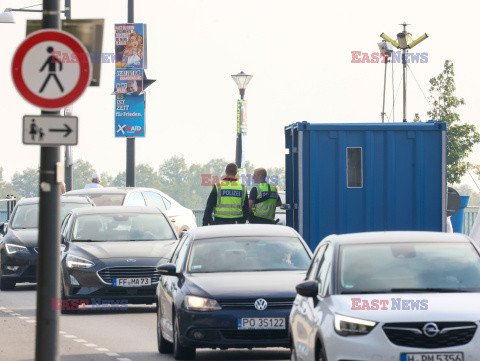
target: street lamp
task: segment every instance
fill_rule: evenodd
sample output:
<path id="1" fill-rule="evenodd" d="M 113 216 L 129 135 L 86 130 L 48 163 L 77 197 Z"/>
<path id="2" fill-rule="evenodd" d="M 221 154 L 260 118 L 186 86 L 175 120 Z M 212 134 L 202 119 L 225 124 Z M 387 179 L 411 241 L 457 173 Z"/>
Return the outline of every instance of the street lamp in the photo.
<path id="1" fill-rule="evenodd" d="M 236 75 L 232 75 L 233 80 L 234 80 L 238 87 L 240 92 L 241 100 L 245 99 L 244 98 L 245 90 L 247 86 L 251 79 L 252 79 L 253 75 L 247 75 L 242 71 Z"/>
<path id="2" fill-rule="evenodd" d="M 426 33 L 421 36 L 416 40 L 412 41 L 412 35 L 407 32 L 406 28 L 409 24 L 405 23 L 399 25 L 403 26 L 403 32 L 397 33 L 397 42 L 393 40 L 385 34 L 383 32 L 380 36 L 385 40 L 390 43 L 397 48 L 402 50 L 403 76 L 403 122 L 406 122 L 406 75 L 407 71 L 406 54 L 407 51 L 417 45 L 428 37 Z"/>
<path id="3" fill-rule="evenodd" d="M 13 12 L 38 12 L 42 13 L 44 11 L 42 10 L 37 10 L 29 9 L 29 8 L 37 6 L 41 6 L 43 4 L 35 4 L 37 5 L 33 5 L 26 7 L 17 9 L 7 8 L 1 13 L 0 14 L 0 23 L 15 23 Z M 65 0 L 65 10 L 59 12 L 64 13 L 67 19 L 71 19 L 71 15 L 70 2 L 72 0 Z"/>
<path id="4" fill-rule="evenodd" d="M 246 101 L 244 100 L 245 90 L 253 75 L 245 74 L 242 70 L 242 72 L 231 76 L 237 85 L 240 93 L 240 98 L 237 102 L 237 128 L 236 151 L 236 155 L 235 160 L 237 167 L 242 171 L 245 166 L 245 149 L 244 145 L 247 132 L 246 111 Z"/>
<path id="5" fill-rule="evenodd" d="M 384 57 L 385 64 L 384 79 L 383 101 L 382 111 L 381 116 L 382 120 L 382 124 L 384 122 L 385 114 L 385 103 L 386 85 L 387 67 L 389 62 L 389 58 L 390 58 L 393 52 L 393 48 L 392 44 L 384 40 L 382 42 L 378 43 L 378 46 L 381 53 Z"/>

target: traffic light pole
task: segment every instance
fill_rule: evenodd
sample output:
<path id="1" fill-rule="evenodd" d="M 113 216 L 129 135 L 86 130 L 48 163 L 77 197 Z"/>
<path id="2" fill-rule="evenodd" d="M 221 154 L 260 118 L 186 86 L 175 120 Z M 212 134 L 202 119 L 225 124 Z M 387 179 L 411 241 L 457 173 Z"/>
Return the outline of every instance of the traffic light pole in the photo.
<path id="1" fill-rule="evenodd" d="M 126 141 L 126 187 L 134 187 L 136 182 L 135 177 L 135 138 L 127 138 Z M 128 0 L 128 23 L 134 23 L 134 0 Z"/>
<path id="2" fill-rule="evenodd" d="M 39 226 L 38 241 L 39 247 L 37 261 L 37 285 L 36 338 L 35 361 L 59 361 L 59 310 L 55 310 L 52 306 L 52 300 L 60 298 L 60 239 L 59 234 L 60 222 L 59 218 L 60 198 L 60 186 L 59 182 L 64 175 L 60 173 L 59 147 L 42 147 L 40 159 L 40 183 Z M 59 0 L 43 0 L 43 11 L 42 28 L 60 29 L 60 9 Z M 59 115 L 59 111 L 41 111 L 45 115 Z"/>

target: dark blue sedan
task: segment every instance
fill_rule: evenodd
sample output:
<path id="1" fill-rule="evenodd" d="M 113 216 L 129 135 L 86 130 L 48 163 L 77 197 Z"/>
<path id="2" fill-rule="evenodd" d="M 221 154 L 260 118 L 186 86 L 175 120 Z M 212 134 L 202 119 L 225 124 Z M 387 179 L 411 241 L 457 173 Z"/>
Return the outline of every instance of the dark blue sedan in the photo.
<path id="1" fill-rule="evenodd" d="M 311 257 L 311 252 L 298 233 L 291 228 L 274 225 L 226 225 L 196 228 L 185 234 L 175 250 L 169 263 L 158 266 L 161 278 L 157 288 L 157 326 L 158 348 L 160 353 L 173 353 L 176 360 L 194 359 L 196 348 L 221 348 L 289 347 L 288 318 L 296 294 L 295 285 L 304 279 Z"/>

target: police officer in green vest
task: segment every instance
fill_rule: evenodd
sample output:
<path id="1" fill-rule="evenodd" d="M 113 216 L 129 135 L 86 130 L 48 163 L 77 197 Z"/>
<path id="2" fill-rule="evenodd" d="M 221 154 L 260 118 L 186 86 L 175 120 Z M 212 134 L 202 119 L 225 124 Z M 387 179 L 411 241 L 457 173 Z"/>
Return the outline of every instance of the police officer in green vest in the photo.
<path id="1" fill-rule="evenodd" d="M 274 218 L 275 218 L 276 207 L 282 204 L 279 196 L 276 187 L 271 185 L 266 182 L 267 172 L 264 168 L 259 168 L 254 170 L 253 179 L 256 184 L 250 191 L 249 200 L 250 214 L 249 219 L 249 223 L 275 224 Z"/>
<path id="2" fill-rule="evenodd" d="M 213 185 L 212 190 L 207 201 L 203 221 L 203 226 L 217 224 L 229 224 L 246 223 L 249 210 L 248 197 L 246 188 L 237 177 L 237 164 L 231 163 L 226 166 L 225 175 L 219 183 Z M 212 212 L 214 218 L 212 218 Z"/>

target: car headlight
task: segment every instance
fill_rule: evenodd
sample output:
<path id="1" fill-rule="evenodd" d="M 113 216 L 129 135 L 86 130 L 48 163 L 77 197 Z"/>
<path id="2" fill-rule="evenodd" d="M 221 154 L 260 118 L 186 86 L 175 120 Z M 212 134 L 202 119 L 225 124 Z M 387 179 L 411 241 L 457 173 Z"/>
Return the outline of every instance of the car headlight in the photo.
<path id="1" fill-rule="evenodd" d="M 23 246 L 12 244 L 5 244 L 5 247 L 8 254 L 12 254 L 20 252 L 27 251 L 27 248 Z"/>
<path id="2" fill-rule="evenodd" d="M 201 297 L 193 296 L 186 296 L 185 299 L 185 306 L 187 310 L 200 311 L 216 311 L 221 309 L 221 308 L 216 300 Z"/>
<path id="3" fill-rule="evenodd" d="M 90 268 L 95 265 L 94 263 L 86 259 L 80 257 L 69 255 L 67 255 L 66 262 L 67 268 L 79 268 L 83 269 Z"/>
<path id="4" fill-rule="evenodd" d="M 339 335 L 344 336 L 351 336 L 366 335 L 376 326 L 377 322 L 359 319 L 340 315 L 336 314 L 334 322 L 335 330 Z"/>

